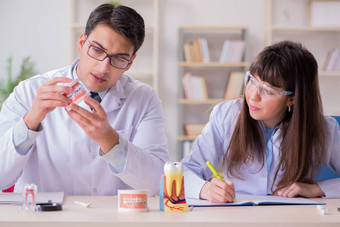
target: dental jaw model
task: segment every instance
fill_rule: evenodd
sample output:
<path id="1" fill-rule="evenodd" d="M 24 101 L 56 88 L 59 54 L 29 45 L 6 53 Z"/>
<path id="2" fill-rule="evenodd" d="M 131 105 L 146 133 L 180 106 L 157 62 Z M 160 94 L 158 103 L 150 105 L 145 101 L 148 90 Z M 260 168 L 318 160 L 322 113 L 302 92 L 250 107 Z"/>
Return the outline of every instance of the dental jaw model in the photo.
<path id="1" fill-rule="evenodd" d="M 88 95 L 88 93 L 85 89 L 83 85 L 79 82 L 79 78 L 77 78 L 70 83 L 65 86 L 67 86 L 72 88 L 73 89 L 71 93 L 63 94 L 72 100 L 71 101 L 71 102 L 66 108 L 67 111 L 71 110 L 70 105 L 72 103 L 78 104 L 79 103 L 82 101 L 83 101 L 84 96 Z"/>
<path id="2" fill-rule="evenodd" d="M 184 189 L 183 166 L 180 162 L 167 162 L 164 166 L 164 174 L 161 178 L 160 195 L 160 210 L 167 212 L 189 212 L 188 205 L 185 200 Z"/>

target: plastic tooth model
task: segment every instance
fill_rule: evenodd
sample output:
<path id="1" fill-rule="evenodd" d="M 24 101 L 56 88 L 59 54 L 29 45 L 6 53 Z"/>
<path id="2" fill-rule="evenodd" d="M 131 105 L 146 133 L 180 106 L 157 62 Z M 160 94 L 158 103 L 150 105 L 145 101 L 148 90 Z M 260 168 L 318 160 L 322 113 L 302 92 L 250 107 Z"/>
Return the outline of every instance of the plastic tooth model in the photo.
<path id="1" fill-rule="evenodd" d="M 168 195 L 172 195 L 172 186 L 174 181 L 176 185 L 176 193 L 177 197 L 179 197 L 181 192 L 182 183 L 183 173 L 183 166 L 181 163 L 177 162 L 172 162 L 174 163 L 168 162 L 164 164 L 164 173 L 166 177 L 166 187 Z"/>
<path id="2" fill-rule="evenodd" d="M 184 192 L 184 180 L 183 173 L 184 169 L 182 164 L 179 162 L 167 162 L 164 166 L 164 174 L 161 178 L 160 197 L 160 210 L 167 212 L 188 212 L 188 205 L 186 202 Z"/>

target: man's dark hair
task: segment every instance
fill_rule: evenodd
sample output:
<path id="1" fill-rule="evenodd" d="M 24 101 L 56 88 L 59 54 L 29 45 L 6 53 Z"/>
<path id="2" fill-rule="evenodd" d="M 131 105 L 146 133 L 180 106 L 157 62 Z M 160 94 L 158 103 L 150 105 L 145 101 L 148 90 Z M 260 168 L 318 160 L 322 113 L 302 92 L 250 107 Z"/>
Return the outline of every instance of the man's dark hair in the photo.
<path id="1" fill-rule="evenodd" d="M 136 53 L 143 43 L 145 36 L 145 27 L 143 18 L 133 9 L 129 7 L 121 5 L 117 6 L 110 4 L 102 4 L 96 8 L 92 11 L 89 17 L 86 26 L 85 33 L 88 37 L 98 24 L 109 26 L 115 31 L 130 40 L 134 47 L 133 55 Z"/>

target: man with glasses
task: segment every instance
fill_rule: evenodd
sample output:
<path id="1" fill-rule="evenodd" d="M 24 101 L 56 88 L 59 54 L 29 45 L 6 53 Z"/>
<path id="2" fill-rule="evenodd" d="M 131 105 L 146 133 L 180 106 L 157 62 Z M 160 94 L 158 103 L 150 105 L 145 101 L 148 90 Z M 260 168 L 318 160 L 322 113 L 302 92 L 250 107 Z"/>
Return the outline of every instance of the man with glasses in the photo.
<path id="1" fill-rule="evenodd" d="M 157 193 L 164 163 L 168 160 L 167 143 L 165 133 L 161 103 L 153 88 L 122 74 L 130 68 L 145 37 L 144 19 L 133 9 L 123 6 L 116 7 L 110 4 L 103 4 L 92 12 L 87 22 L 85 32 L 81 35 L 77 45 L 79 57 L 71 66 L 36 76 L 21 83 L 4 103 L 0 116 L 0 188 L 3 189 L 15 184 L 15 191 L 22 191 L 26 183 L 35 183 L 40 191 L 62 191 L 70 195 L 116 195 L 118 189 L 149 189 L 151 194 Z M 85 96 L 82 103 L 74 104 L 66 94 L 71 93 L 71 88 L 65 85 L 78 78 L 81 87 L 91 93 L 91 97 Z"/>

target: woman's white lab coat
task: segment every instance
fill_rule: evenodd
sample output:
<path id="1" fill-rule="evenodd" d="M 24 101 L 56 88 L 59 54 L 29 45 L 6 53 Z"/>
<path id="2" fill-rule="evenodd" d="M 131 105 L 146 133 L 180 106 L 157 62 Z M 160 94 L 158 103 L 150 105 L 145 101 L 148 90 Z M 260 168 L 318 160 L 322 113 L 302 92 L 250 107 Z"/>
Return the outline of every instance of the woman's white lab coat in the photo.
<path id="1" fill-rule="evenodd" d="M 206 125 L 201 134 L 196 140 L 189 155 L 182 160 L 185 167 L 185 193 L 187 197 L 198 198 L 202 187 L 212 175 L 211 170 L 205 165 L 206 161 L 210 161 L 216 168 L 220 163 L 225 154 L 231 138 L 242 104 L 242 99 L 237 99 L 232 101 L 226 101 L 214 107 L 208 124 Z M 279 161 L 280 129 L 278 129 L 273 136 L 273 154 L 271 167 L 269 173 L 267 171 L 267 164 L 265 161 L 263 165 L 257 161 L 249 162 L 241 167 L 242 179 L 231 176 L 226 177 L 234 183 L 236 193 L 242 193 L 260 195 L 272 194 L 272 187 L 274 179 L 274 175 Z M 325 117 L 329 131 L 329 135 L 326 139 L 328 143 L 327 151 L 325 160 L 328 167 L 340 175 L 340 134 L 339 127 L 335 119 L 331 117 Z M 340 178 L 317 182 L 328 198 L 336 197 L 340 198 Z M 274 191 L 283 170 L 279 170 L 278 177 L 273 187 Z"/>

